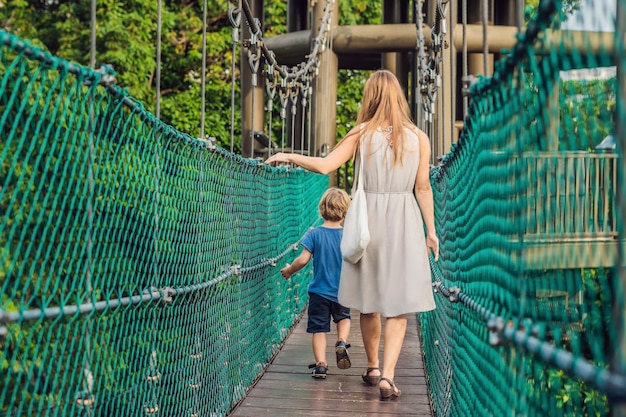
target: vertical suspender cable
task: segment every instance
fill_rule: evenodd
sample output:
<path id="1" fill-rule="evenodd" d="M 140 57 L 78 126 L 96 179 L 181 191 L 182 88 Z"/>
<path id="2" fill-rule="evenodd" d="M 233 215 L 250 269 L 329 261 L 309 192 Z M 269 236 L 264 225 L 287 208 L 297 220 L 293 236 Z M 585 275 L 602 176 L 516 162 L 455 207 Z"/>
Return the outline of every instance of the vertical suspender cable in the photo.
<path id="1" fill-rule="evenodd" d="M 484 75 L 487 76 L 488 74 L 488 44 L 487 39 L 488 33 L 487 35 L 488 13 L 488 0 L 482 0 L 481 4 L 482 18 L 483 45 L 483 57 Z"/>
<path id="2" fill-rule="evenodd" d="M 238 7 L 236 10 L 233 6 L 229 8 L 229 18 L 233 27 L 232 34 L 233 43 L 232 48 L 231 73 L 231 110 L 230 143 L 230 152 L 234 154 L 234 135 L 235 113 L 235 79 L 236 55 L 237 45 L 239 41 L 241 16 L 242 16 L 241 12 L 242 8 L 241 4 L 241 0 L 239 0 Z"/>
<path id="3" fill-rule="evenodd" d="M 311 156 L 311 133 L 312 113 L 311 109 L 312 105 L 312 86 L 308 80 L 307 82 L 307 92 L 309 99 L 307 105 L 307 156 Z M 310 74 L 306 76 L 310 78 Z"/>
<path id="4" fill-rule="evenodd" d="M 327 46 L 329 56 L 332 52 L 332 16 L 328 15 L 328 20 L 326 23 L 322 20 L 321 25 L 326 25 L 327 35 L 323 36 L 325 40 L 324 45 Z M 331 143 L 336 143 L 336 133 L 334 138 L 329 138 L 330 128 L 330 123 L 336 123 L 336 120 L 327 120 L 325 124 L 325 136 L 326 140 L 332 141 Z M 334 70 L 331 67 L 331 62 L 328 57 L 326 60 L 326 74 L 330 74 L 331 70 Z M 327 80 L 324 91 L 327 93 L 330 89 L 330 80 Z M 328 147 L 324 149 L 324 154 L 328 154 L 331 148 Z M 325 7 L 330 7 L 330 2 L 327 2 Z M 332 106 L 336 106 L 336 103 L 328 103 Z"/>
<path id="5" fill-rule="evenodd" d="M 301 148 L 301 152 L 304 156 L 305 136 L 306 111 L 307 105 L 307 98 L 308 86 L 302 82 L 300 86 L 301 100 L 301 129 L 300 136 Z"/>
<path id="6" fill-rule="evenodd" d="M 205 137 L 206 83 L 206 34 L 207 30 L 206 26 L 207 18 L 207 0 L 203 0 L 202 38 L 202 63 L 201 86 L 201 109 L 200 132 L 200 139 L 204 141 Z M 198 251 L 196 263 L 196 282 L 198 283 L 202 281 L 201 272 L 201 247 L 202 249 L 201 235 L 202 225 L 198 223 L 196 227 L 197 239 L 197 249 Z M 202 199 L 202 187 L 204 166 L 203 165 L 205 152 L 201 152 L 198 162 L 198 170 L 199 174 L 198 181 L 198 191 L 200 202 Z M 196 330 L 194 328 L 196 348 L 191 356 L 195 358 L 200 358 L 201 346 L 200 336 L 196 324 Z M 195 410 L 197 412 L 199 408 L 199 401 L 197 389 L 193 389 L 193 395 Z M 194 304 L 195 315 L 199 313 L 198 307 L 200 303 L 199 294 L 196 293 Z M 195 384 L 199 379 L 199 366 L 194 367 L 196 379 L 191 383 Z M 199 203 L 200 211 L 203 205 Z"/>
<path id="7" fill-rule="evenodd" d="M 265 86 L 267 99 L 266 106 L 266 111 L 268 114 L 268 156 L 272 156 L 273 152 L 272 126 L 273 118 L 274 99 L 276 92 L 276 86 L 275 77 L 276 77 L 274 65 L 273 63 L 268 64 L 267 72 L 267 76 L 265 78 Z"/>
<path id="8" fill-rule="evenodd" d="M 156 67 L 155 71 L 156 83 L 156 94 L 155 113 L 156 119 L 160 118 L 160 97 L 161 93 L 160 89 L 161 75 L 161 48 L 162 26 L 162 0 L 157 0 L 157 23 L 156 46 Z"/>
<path id="9" fill-rule="evenodd" d="M 468 68 L 467 45 L 467 0 L 462 0 L 462 20 L 463 32 L 462 39 L 463 43 L 462 48 L 462 60 L 463 72 L 464 88 L 465 86 L 465 80 L 467 80 L 468 74 Z M 468 106 L 468 98 L 467 94 L 463 94 L 463 120 L 467 116 Z"/>
<path id="10" fill-rule="evenodd" d="M 417 34 L 417 67 L 419 71 L 417 78 L 416 89 L 415 93 L 416 97 L 416 121 L 421 129 L 425 130 L 424 104 L 424 100 L 422 92 L 425 87 L 426 67 L 426 60 L 423 29 L 423 0 L 415 0 L 415 15 Z"/>
<path id="11" fill-rule="evenodd" d="M 207 16 L 207 0 L 203 0 L 203 9 L 202 32 L 202 63 L 201 86 L 201 109 L 200 132 L 200 139 L 205 139 L 205 120 L 206 98 L 205 99 L 206 89 L 206 34 L 207 30 L 206 26 Z"/>
<path id="12" fill-rule="evenodd" d="M 297 104 L 299 88 L 297 81 L 293 81 L 291 84 L 289 100 L 291 101 L 290 113 L 291 115 L 291 153 L 294 153 L 296 151 L 295 146 L 295 124 L 297 109 Z"/>
<path id="13" fill-rule="evenodd" d="M 456 2 L 450 2 L 449 11 L 450 9 L 450 29 L 449 33 L 450 45 L 449 47 L 450 51 L 450 98 L 451 101 L 450 106 L 451 137 L 450 141 L 453 143 L 455 128 L 456 115 L 455 106 L 455 94 L 456 90 L 455 75 L 456 71 L 455 66 L 455 54 L 456 50 L 454 46 L 454 30 L 457 20 L 458 12 L 455 7 Z"/>
<path id="14" fill-rule="evenodd" d="M 155 151 L 154 155 L 155 165 L 154 185 L 155 189 L 155 196 L 153 204 L 154 212 L 154 224 L 153 239 L 154 245 L 153 270 L 152 287 L 156 288 L 160 288 L 160 271 L 159 264 L 160 260 L 159 251 L 159 238 L 160 231 L 159 216 L 160 192 L 160 133 L 157 128 L 155 131 Z M 162 38 L 162 0 L 157 0 L 157 21 L 156 44 L 155 87 L 155 115 L 158 120 L 160 118 L 161 92 Z M 150 385 L 150 390 L 152 394 L 152 404 L 150 404 L 151 409 L 158 409 L 158 397 L 156 392 L 156 388 L 159 380 L 158 364 L 157 360 L 158 356 L 154 340 L 154 336 L 157 331 L 154 327 L 157 317 L 158 310 L 153 310 L 151 315 L 153 322 L 151 323 L 150 340 L 151 347 L 148 361 L 149 365 L 149 374 L 146 379 Z"/>
<path id="15" fill-rule="evenodd" d="M 88 217 L 87 240 L 87 259 L 85 271 L 86 282 L 85 283 L 87 296 L 88 300 L 92 298 L 92 260 L 93 242 L 92 238 L 93 228 L 93 216 L 94 176 L 93 170 L 94 160 L 94 139 L 95 121 L 93 97 L 93 89 L 88 96 L 89 106 L 88 151 L 88 187 L 87 210 Z M 82 395 L 81 395 L 87 416 L 93 416 L 91 407 L 93 376 L 90 369 L 91 355 L 90 341 L 91 327 L 91 320 L 87 319 L 86 328 L 83 335 L 85 344 L 85 349 L 86 355 L 83 364 L 83 372 Z M 96 61 L 96 15 L 97 9 L 96 4 L 96 0 L 91 0 L 90 5 L 90 56 L 89 63 L 91 70 L 95 69 Z M 92 85 L 90 89 L 96 88 Z"/>
<path id="16" fill-rule="evenodd" d="M 96 4 L 95 0 L 92 0 L 90 8 L 90 65 L 89 63 L 91 69 L 95 69 L 96 59 L 96 10 Z"/>

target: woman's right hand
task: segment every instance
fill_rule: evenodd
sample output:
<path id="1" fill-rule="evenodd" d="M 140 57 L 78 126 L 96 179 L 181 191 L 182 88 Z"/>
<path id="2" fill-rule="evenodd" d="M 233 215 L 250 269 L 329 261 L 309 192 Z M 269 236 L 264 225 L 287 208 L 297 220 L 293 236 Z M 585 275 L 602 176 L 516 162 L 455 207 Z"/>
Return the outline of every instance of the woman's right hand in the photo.
<path id="1" fill-rule="evenodd" d="M 265 162 L 267 164 L 287 163 L 290 162 L 289 159 L 290 154 L 280 152 L 270 156 Z"/>

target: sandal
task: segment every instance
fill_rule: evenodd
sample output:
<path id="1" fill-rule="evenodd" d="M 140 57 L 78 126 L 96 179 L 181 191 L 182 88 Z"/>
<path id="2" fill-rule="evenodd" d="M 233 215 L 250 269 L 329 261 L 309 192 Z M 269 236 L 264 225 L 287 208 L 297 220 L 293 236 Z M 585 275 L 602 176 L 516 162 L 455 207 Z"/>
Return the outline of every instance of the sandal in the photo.
<path id="1" fill-rule="evenodd" d="M 364 383 L 370 386 L 375 386 L 377 385 L 379 381 L 380 375 L 369 375 L 371 371 L 379 370 L 379 368 L 378 367 L 374 367 L 370 368 L 368 367 L 366 371 L 362 376 L 362 379 Z"/>
<path id="2" fill-rule="evenodd" d="M 327 375 L 327 364 L 323 362 L 319 362 L 319 363 L 308 365 L 309 369 L 313 369 L 312 373 L 312 377 L 318 379 L 325 379 Z"/>
<path id="3" fill-rule="evenodd" d="M 397 387 L 393 381 L 385 377 L 381 377 L 379 381 L 380 399 L 382 401 L 386 401 L 393 400 L 400 397 L 401 391 Z M 380 381 L 384 381 L 390 384 L 391 388 L 388 389 L 380 387 Z"/>

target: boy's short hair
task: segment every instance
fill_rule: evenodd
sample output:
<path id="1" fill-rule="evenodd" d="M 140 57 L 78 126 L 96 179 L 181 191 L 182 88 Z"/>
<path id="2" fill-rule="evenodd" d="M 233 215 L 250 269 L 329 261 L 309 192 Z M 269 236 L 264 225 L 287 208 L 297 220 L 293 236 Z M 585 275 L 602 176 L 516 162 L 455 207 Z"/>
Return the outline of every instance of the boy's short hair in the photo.
<path id="1" fill-rule="evenodd" d="M 344 190 L 337 188 L 331 186 L 323 195 L 318 206 L 321 215 L 324 220 L 331 221 L 342 221 L 345 217 L 347 211 L 350 204 L 350 197 Z"/>

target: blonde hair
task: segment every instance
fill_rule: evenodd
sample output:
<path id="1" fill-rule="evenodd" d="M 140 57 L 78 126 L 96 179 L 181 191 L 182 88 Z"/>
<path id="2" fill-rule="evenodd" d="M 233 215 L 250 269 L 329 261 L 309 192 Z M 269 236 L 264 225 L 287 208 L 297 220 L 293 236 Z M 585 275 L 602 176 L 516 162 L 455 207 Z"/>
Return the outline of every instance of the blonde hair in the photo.
<path id="1" fill-rule="evenodd" d="M 404 128 L 413 124 L 410 115 L 410 110 L 403 90 L 394 74 L 387 70 L 378 70 L 371 75 L 365 85 L 361 107 L 357 119 L 357 126 L 364 124 L 361 136 L 371 136 L 377 127 L 381 127 L 385 124 L 392 127 L 390 135 L 390 142 L 393 154 L 393 166 L 398 162 L 402 163 L 402 152 L 405 142 L 405 133 Z"/>
<path id="2" fill-rule="evenodd" d="M 348 208 L 350 203 L 350 197 L 345 191 L 338 188 L 332 187 L 327 190 L 323 195 L 318 206 L 321 215 L 324 220 L 331 221 L 342 221 L 345 217 Z"/>

